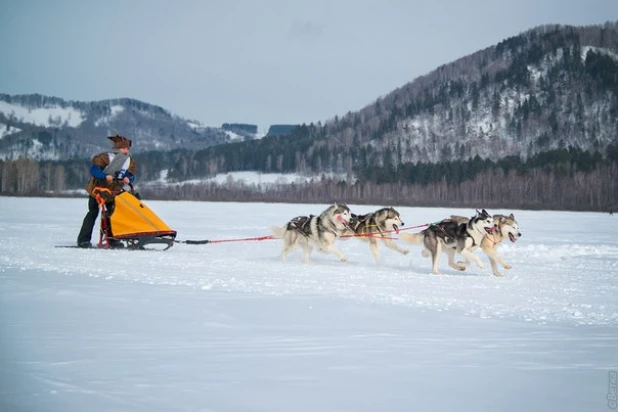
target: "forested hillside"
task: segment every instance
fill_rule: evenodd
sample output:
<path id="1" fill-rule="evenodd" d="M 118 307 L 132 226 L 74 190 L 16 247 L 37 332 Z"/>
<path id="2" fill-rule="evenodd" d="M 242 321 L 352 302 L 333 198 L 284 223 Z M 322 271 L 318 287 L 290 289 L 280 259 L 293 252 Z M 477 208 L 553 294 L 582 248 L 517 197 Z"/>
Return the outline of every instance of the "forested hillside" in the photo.
<path id="1" fill-rule="evenodd" d="M 616 207 L 618 192 L 618 22 L 589 27 L 543 26 L 502 41 L 498 44 L 443 66 L 393 91 L 360 110 L 316 124 L 302 125 L 291 129 L 290 134 L 209 147 L 202 150 L 151 151 L 138 154 L 143 180 L 155 180 L 165 171 L 168 183 L 203 178 L 230 171 L 251 170 L 266 173 L 294 173 L 317 176 L 313 184 L 266 191 L 239 187 L 221 189 L 210 184 L 152 188 L 151 196 L 206 199 L 246 199 L 327 201 L 338 199 L 355 202 L 503 207 L 603 210 Z M 73 187 L 84 183 L 86 159 L 58 162 L 3 162 L 2 167 L 2 193 L 24 193 Z M 337 181 L 321 179 L 322 172 L 343 176 Z"/>

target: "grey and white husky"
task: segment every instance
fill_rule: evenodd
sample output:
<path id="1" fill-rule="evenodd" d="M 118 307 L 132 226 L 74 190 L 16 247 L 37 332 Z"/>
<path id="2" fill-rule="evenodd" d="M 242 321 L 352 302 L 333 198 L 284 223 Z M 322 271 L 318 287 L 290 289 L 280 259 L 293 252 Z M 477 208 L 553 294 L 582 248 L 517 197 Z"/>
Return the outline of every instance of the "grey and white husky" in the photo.
<path id="1" fill-rule="evenodd" d="M 283 239 L 283 249 L 281 254 L 282 260 L 286 260 L 288 254 L 298 246 L 301 246 L 303 250 L 303 262 L 308 262 L 310 254 L 315 247 L 324 252 L 329 253 L 333 253 L 343 262 L 347 261 L 346 256 L 335 246 L 335 242 L 347 229 L 351 216 L 351 211 L 347 205 L 334 203 L 319 215 L 299 216 L 292 219 L 282 228 L 278 227 L 271 227 L 276 236 Z"/>
<path id="2" fill-rule="evenodd" d="M 397 235 L 400 229 L 404 224 L 398 211 L 391 207 L 386 208 L 382 208 L 374 212 L 362 215 L 358 215 L 352 214 L 349 224 L 349 229 L 351 236 L 357 237 L 361 240 L 369 242 L 371 251 L 376 262 L 379 260 L 380 255 L 378 247 L 378 241 L 382 240 L 387 247 L 405 255 L 409 253 L 409 250 L 401 247 L 394 242 L 391 238 L 394 231 Z"/>
<path id="3" fill-rule="evenodd" d="M 489 258 L 492 269 L 494 275 L 500 277 L 504 276 L 498 269 L 498 263 L 505 269 L 510 270 L 512 266 L 506 263 L 502 257 L 498 252 L 497 247 L 504 239 L 508 238 L 511 242 L 515 242 L 522 234 L 513 213 L 508 216 L 498 214 L 492 215 L 496 229 L 490 234 L 484 237 L 481 243 L 481 247 L 484 252 Z M 469 219 L 461 216 L 451 216 L 452 219 L 461 223 L 466 223 Z M 470 263 L 467 259 L 465 262 L 457 262 L 466 265 Z"/>
<path id="4" fill-rule="evenodd" d="M 448 263 L 452 268 L 462 271 L 467 268 L 464 264 L 456 263 L 454 259 L 456 253 L 460 253 L 467 261 L 474 260 L 479 268 L 485 267 L 480 258 L 472 252 L 480 246 L 483 238 L 495 229 L 493 218 L 484 209 L 480 212 L 476 210 L 476 215 L 464 222 L 451 219 L 446 219 L 425 229 L 418 233 L 412 234 L 401 234 L 400 238 L 409 243 L 423 245 L 423 256 L 432 256 L 432 273 L 441 274 L 438 267 L 440 254 L 443 250 L 448 256 Z"/>

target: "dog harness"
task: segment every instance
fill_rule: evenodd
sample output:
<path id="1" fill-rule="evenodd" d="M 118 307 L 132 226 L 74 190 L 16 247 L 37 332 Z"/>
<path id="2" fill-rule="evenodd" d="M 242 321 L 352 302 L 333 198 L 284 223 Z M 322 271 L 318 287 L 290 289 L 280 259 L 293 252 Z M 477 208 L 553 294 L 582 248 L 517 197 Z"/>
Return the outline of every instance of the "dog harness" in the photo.
<path id="1" fill-rule="evenodd" d="M 287 230 L 294 230 L 300 233 L 306 237 L 309 237 L 311 234 L 311 230 L 310 223 L 314 216 L 313 214 L 309 216 L 299 216 L 292 219 L 288 222 L 287 226 Z"/>

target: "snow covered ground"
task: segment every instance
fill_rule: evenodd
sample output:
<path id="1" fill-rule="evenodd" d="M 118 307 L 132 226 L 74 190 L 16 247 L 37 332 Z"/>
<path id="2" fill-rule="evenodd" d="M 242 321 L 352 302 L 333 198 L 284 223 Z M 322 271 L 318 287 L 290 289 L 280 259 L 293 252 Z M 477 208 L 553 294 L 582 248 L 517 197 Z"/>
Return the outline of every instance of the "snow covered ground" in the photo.
<path id="1" fill-rule="evenodd" d="M 324 173 L 317 175 L 303 175 L 295 173 L 264 173 L 253 171 L 235 171 L 224 173 L 220 173 L 211 178 L 189 180 L 177 182 L 168 182 L 168 170 L 161 170 L 159 179 L 152 181 L 140 183 L 141 187 L 155 185 L 153 186 L 168 185 L 173 186 L 187 184 L 202 184 L 206 182 L 211 182 L 220 185 L 227 185 L 235 183 L 265 190 L 277 185 L 288 185 L 293 183 L 300 184 L 312 181 L 318 181 L 323 178 L 336 179 L 353 183 L 357 180 L 355 177 L 342 174 L 328 173 Z M 69 190 L 64 193 L 68 194 L 83 193 L 83 187 L 76 190 Z"/>
<path id="2" fill-rule="evenodd" d="M 0 411 L 305 411 L 600 411 L 608 409 L 609 373 L 618 369 L 618 217 L 595 213 L 490 210 L 494 213 L 514 212 L 524 234 L 517 243 L 501 245 L 501 252 L 513 267 L 505 279 L 492 277 L 490 268 L 454 272 L 442 260 L 443 276 L 430 275 L 430 264 L 413 245 L 408 257 L 381 247 L 382 261 L 375 265 L 367 244 L 353 238 L 339 244 L 350 260 L 341 264 L 333 255 L 314 254 L 312 264 L 301 264 L 298 251 L 285 263 L 279 260 L 280 243 L 276 240 L 231 242 L 202 245 L 177 244 L 168 251 L 115 251 L 53 248 L 58 244 L 73 244 L 86 209 L 86 199 L 0 198 Z M 327 205 L 145 201 L 178 235 L 179 240 L 198 239 L 225 240 L 267 235 L 271 225 L 283 225 L 291 216 L 320 213 Z M 407 227 L 432 222 L 454 213 L 472 216 L 473 210 L 426 208 L 399 208 Z M 356 213 L 365 213 L 379 207 L 350 205 Z"/>

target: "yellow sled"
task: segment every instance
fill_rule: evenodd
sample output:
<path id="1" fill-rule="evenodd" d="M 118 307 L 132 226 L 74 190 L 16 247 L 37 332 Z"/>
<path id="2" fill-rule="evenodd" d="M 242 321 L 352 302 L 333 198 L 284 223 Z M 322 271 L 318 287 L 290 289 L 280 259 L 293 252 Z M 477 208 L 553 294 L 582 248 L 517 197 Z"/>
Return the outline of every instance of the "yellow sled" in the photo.
<path id="1" fill-rule="evenodd" d="M 166 246 L 164 251 L 173 246 L 177 232 L 168 227 L 165 223 L 132 192 L 122 191 L 114 196 L 109 189 L 97 187 L 92 191 L 102 211 L 100 236 L 98 248 L 114 248 L 143 249 L 146 244 L 162 244 Z M 113 205 L 109 209 L 107 205 Z"/>

